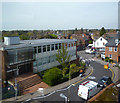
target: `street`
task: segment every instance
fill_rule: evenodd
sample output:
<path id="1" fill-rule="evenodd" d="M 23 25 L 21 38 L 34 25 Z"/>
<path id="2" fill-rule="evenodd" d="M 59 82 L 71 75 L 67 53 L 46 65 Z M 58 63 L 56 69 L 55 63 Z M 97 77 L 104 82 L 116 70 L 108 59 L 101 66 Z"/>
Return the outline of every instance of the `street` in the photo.
<path id="1" fill-rule="evenodd" d="M 89 54 L 85 54 L 85 53 L 83 50 L 82 52 L 78 52 L 78 55 L 83 58 L 85 59 L 89 59 L 90 60 L 90 64 L 92 68 L 93 66 L 93 70 L 92 74 L 88 77 L 79 82 L 75 83 L 74 87 L 72 84 L 71 87 L 65 90 L 62 90 L 51 94 L 51 95 L 43 97 L 44 98 L 39 98 L 39 97 L 35 99 L 31 100 L 31 102 L 35 101 L 38 102 L 42 101 L 42 103 L 47 103 L 49 101 L 65 101 L 65 99 L 60 96 L 61 92 L 63 94 L 68 98 L 69 98 L 69 101 L 86 101 L 84 100 L 77 95 L 78 91 L 78 86 L 79 86 L 81 82 L 88 80 L 92 80 L 97 82 L 98 80 L 102 78 L 102 76 L 105 76 L 112 77 L 112 74 L 110 70 L 106 69 L 104 69 L 104 65 L 101 64 L 95 61 L 94 62 L 92 57 L 95 55 Z M 99 87 L 97 92 L 101 89 Z"/>

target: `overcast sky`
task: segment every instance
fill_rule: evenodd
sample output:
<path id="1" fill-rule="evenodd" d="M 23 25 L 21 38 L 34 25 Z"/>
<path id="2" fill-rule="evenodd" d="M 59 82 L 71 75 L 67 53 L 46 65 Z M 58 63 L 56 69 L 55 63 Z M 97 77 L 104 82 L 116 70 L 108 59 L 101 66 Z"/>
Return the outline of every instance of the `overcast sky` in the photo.
<path id="1" fill-rule="evenodd" d="M 57 29 L 65 29 L 84 28 L 91 29 L 95 28 L 99 29 L 102 27 L 113 29 L 119 28 L 118 27 L 118 3 L 116 2 L 15 2 L 3 2 L 2 5 L 2 29 L 5 30 L 30 30 L 37 29 L 35 30 L 50 29 L 54 30 Z"/>

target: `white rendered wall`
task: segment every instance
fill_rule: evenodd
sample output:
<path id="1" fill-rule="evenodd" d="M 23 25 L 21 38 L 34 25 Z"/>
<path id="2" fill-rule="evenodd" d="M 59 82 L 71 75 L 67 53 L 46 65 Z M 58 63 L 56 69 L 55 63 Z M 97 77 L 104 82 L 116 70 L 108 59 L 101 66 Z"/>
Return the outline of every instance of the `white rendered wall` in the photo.
<path id="1" fill-rule="evenodd" d="M 94 42 L 93 43 L 93 47 L 98 48 L 105 48 L 105 45 L 108 41 L 102 37 L 101 37 Z M 102 39 L 102 40 L 101 41 L 101 39 Z"/>
<path id="2" fill-rule="evenodd" d="M 61 65 L 57 62 L 59 61 L 53 61 L 55 62 L 46 63 L 48 64 L 43 64 L 39 66 L 34 67 L 33 71 L 34 73 L 42 71 L 56 66 Z M 37 52 L 36 57 L 36 59 L 41 58 L 45 58 L 48 57 L 48 58 L 53 55 L 56 55 L 58 52 L 58 50 L 53 50 L 55 51 L 43 52 L 38 54 Z M 76 58 L 76 46 L 72 46 L 74 47 L 68 47 L 67 51 L 68 49 L 68 54 L 74 53 L 75 55 L 71 57 L 71 60 L 75 60 Z M 36 60 L 36 61 L 37 61 L 38 60 Z"/>

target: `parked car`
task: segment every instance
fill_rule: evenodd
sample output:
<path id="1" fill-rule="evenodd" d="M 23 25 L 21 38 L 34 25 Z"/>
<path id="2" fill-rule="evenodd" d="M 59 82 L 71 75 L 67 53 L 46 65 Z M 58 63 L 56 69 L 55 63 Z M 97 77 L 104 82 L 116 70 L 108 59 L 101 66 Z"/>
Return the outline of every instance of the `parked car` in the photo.
<path id="1" fill-rule="evenodd" d="M 105 59 L 105 53 L 102 53 L 101 56 L 102 59 Z"/>
<path id="2" fill-rule="evenodd" d="M 98 85 L 99 85 L 103 88 L 107 86 L 112 83 L 111 77 L 104 76 L 98 81 Z"/>

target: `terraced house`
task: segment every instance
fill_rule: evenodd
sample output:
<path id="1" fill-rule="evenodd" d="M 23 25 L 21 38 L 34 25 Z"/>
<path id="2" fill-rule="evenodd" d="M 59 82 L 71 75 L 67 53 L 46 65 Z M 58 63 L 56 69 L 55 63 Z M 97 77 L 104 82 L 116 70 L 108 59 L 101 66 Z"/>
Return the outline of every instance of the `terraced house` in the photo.
<path id="1" fill-rule="evenodd" d="M 56 60 L 56 54 L 58 51 L 58 49 L 61 49 L 62 45 L 68 46 L 67 47 L 68 54 L 72 56 L 71 61 L 74 60 L 76 60 L 76 40 L 62 39 L 47 39 L 29 40 L 20 40 L 19 37 L 5 37 L 4 39 L 4 43 L 0 48 L 0 57 L 2 62 L 0 64 L 1 69 L 2 67 L 2 71 L 3 81 L 10 80 L 8 79 L 13 78 L 21 75 L 27 73 L 35 73 L 40 72 L 42 71 L 53 67 L 59 65 L 59 64 Z"/>
<path id="2" fill-rule="evenodd" d="M 118 34 L 114 34 L 116 35 L 110 39 L 106 45 L 105 50 L 105 57 L 108 57 L 112 59 L 116 62 L 120 62 L 120 32 L 116 33 Z"/>

